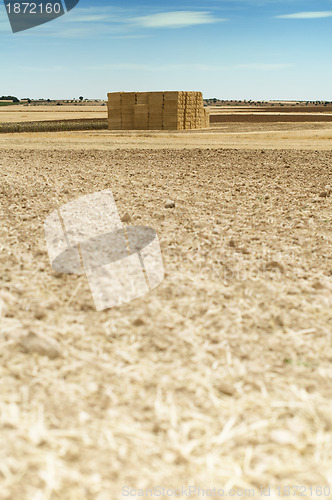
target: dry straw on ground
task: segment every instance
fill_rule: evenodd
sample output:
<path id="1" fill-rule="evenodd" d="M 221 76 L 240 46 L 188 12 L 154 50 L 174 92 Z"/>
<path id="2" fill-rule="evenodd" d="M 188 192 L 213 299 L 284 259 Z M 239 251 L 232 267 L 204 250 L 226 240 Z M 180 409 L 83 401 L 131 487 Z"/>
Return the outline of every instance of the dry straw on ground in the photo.
<path id="1" fill-rule="evenodd" d="M 121 487 L 150 488 L 156 485 L 173 488 L 189 484 L 207 488 L 254 488 L 258 497 L 260 485 L 272 487 L 270 498 L 277 499 L 276 487 L 290 485 L 331 485 L 332 455 L 331 314 L 332 298 L 331 238 L 332 196 L 319 196 L 331 183 L 332 152 L 205 149 L 159 150 L 69 151 L 48 150 L 48 142 L 44 142 L 44 150 L 1 150 L 1 251 L 0 255 L 1 303 L 0 333 L 1 345 L 0 431 L 2 444 L 0 454 L 1 500 L 100 500 L 121 499 Z M 86 278 L 53 273 L 48 263 L 42 226 L 47 213 L 78 196 L 111 187 L 121 215 L 135 225 L 143 224 L 155 228 L 160 238 L 166 272 L 165 281 L 150 294 L 126 305 L 99 313 L 95 312 Z M 168 199 L 175 201 L 175 207 L 164 208 Z"/>

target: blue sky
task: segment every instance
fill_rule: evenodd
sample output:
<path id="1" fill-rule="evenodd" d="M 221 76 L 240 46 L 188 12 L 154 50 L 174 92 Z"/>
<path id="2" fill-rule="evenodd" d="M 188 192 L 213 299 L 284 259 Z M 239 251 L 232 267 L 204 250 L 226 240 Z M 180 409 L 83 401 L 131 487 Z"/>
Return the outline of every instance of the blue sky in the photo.
<path id="1" fill-rule="evenodd" d="M 331 62 L 332 34 L 332 0 L 204 0 L 167 0 L 157 3 L 150 0 L 94 1 L 80 0 L 78 6 L 65 15 L 44 25 L 16 34 L 12 34 L 4 5 L 0 3 L 0 29 L 1 53 L 0 95 L 37 98 L 73 98 L 81 95 L 91 98 L 106 98 L 107 92 L 116 91 L 178 90 L 201 90 L 205 97 L 217 97 L 225 99 L 277 99 L 332 100 L 332 66 Z"/>

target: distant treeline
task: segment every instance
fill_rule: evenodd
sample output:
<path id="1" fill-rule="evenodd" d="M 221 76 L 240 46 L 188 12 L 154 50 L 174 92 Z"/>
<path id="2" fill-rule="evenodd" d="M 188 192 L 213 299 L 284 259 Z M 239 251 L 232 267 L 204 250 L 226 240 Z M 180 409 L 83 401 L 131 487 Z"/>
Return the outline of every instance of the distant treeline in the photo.
<path id="1" fill-rule="evenodd" d="M 1 96 L 0 99 L 1 100 L 7 101 L 20 102 L 20 101 L 17 97 L 13 96 Z"/>

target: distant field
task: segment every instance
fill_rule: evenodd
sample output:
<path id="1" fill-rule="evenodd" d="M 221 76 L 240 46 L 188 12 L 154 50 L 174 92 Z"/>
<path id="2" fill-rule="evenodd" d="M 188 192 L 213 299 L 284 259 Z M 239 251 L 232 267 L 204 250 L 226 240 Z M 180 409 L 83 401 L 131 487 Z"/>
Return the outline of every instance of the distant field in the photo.
<path id="1" fill-rule="evenodd" d="M 212 114 L 210 116 L 210 124 L 225 122 L 223 123 L 238 122 L 327 122 L 332 121 L 332 114 L 313 114 L 308 113 L 304 114 L 294 113 L 295 114 L 285 113 L 265 113 L 267 114 L 259 113 L 245 113 Z"/>
<path id="2" fill-rule="evenodd" d="M 252 106 L 209 106 L 208 108 L 212 117 L 211 123 L 222 121 L 256 121 L 254 118 L 248 118 L 242 119 L 241 115 L 248 113 L 252 116 L 259 115 L 259 121 L 319 121 L 330 121 L 325 115 L 332 118 L 332 105 L 324 106 L 311 106 L 295 105 L 281 106 L 276 104 L 275 106 Z M 66 105 L 62 106 L 50 105 L 29 106 L 23 105 L 5 105 L 0 103 L 0 123 L 42 122 L 47 121 L 52 121 L 94 119 L 107 118 L 107 107 L 100 104 L 83 105 L 79 104 L 75 105 Z M 301 116 L 283 119 L 268 118 L 260 119 L 267 113 L 272 113 L 275 115 L 280 113 L 296 115 L 301 114 Z M 236 115 L 240 115 L 241 119 L 237 120 L 235 118 L 229 119 L 229 114 Z M 309 115 L 309 119 L 304 119 L 307 115 Z M 217 119 L 212 115 L 218 115 Z M 223 117 L 219 118 L 221 114 Z M 315 117 L 318 116 L 319 120 Z"/>
<path id="3" fill-rule="evenodd" d="M 79 105 L 67 106 L 31 106 L 17 105 L 4 108 L 0 110 L 0 123 L 5 123 L 38 121 L 61 120 L 65 120 L 91 118 L 107 118 L 107 107 L 100 105 L 83 106 Z"/>
<path id="4" fill-rule="evenodd" d="M 332 106 L 307 106 L 301 105 L 295 106 L 287 104 L 289 106 L 271 105 L 258 107 L 250 106 L 209 106 L 211 127 L 209 140 L 207 136 L 208 130 L 203 131 L 203 138 L 216 143 L 215 133 L 221 134 L 223 141 L 226 140 L 226 134 L 231 133 L 229 137 L 231 144 L 234 139 L 234 134 L 238 134 L 242 145 L 244 140 L 247 148 L 257 144 L 257 131 L 252 129 L 244 131 L 238 127 L 242 124 L 266 124 L 266 129 L 259 131 L 260 137 L 259 142 L 264 138 L 264 142 L 268 142 L 269 147 L 271 143 L 279 145 L 281 130 L 276 133 L 275 128 L 285 123 L 291 124 L 291 134 L 297 145 L 308 149 L 307 141 L 310 133 L 305 124 L 316 124 L 324 130 L 318 138 L 317 147 L 322 148 L 330 147 L 330 129 L 325 133 L 327 122 L 332 122 Z M 69 131 L 69 132 L 89 130 L 101 131 L 107 129 L 107 107 L 100 104 L 82 106 L 78 104 L 62 106 L 51 105 L 29 106 L 19 105 L 0 108 L 0 133 L 61 132 Z M 137 143 L 141 144 L 143 138 L 148 131 L 142 131 Z M 288 148 L 289 140 L 286 136 L 282 140 Z M 179 136 L 180 144 L 182 143 L 184 136 Z M 191 134 L 196 139 L 199 131 L 195 131 L 195 135 Z M 305 126 L 300 131 L 297 127 L 301 125 Z M 230 129 L 233 123 L 236 129 Z M 244 138 L 243 133 L 250 135 Z M 128 136 L 124 135 L 125 142 Z M 225 125 L 228 129 L 224 130 Z"/>
<path id="5" fill-rule="evenodd" d="M 258 106 L 260 105 L 242 106 L 233 106 L 209 106 L 210 114 L 239 113 L 270 113 L 268 112 L 275 113 L 332 113 L 332 105 L 322 106 L 312 106 L 294 105 L 288 106 L 280 105 Z"/>

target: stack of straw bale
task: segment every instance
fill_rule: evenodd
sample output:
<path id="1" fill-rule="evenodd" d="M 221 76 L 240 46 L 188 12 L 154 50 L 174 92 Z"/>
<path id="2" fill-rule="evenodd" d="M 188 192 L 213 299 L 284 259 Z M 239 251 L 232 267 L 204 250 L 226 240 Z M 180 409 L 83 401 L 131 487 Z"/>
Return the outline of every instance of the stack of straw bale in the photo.
<path id="1" fill-rule="evenodd" d="M 109 129 L 114 130 L 177 130 L 205 128 L 209 127 L 209 116 L 207 111 L 203 104 L 202 92 L 195 92 L 175 91 L 173 92 L 120 92 L 108 94 L 108 107 Z"/>

